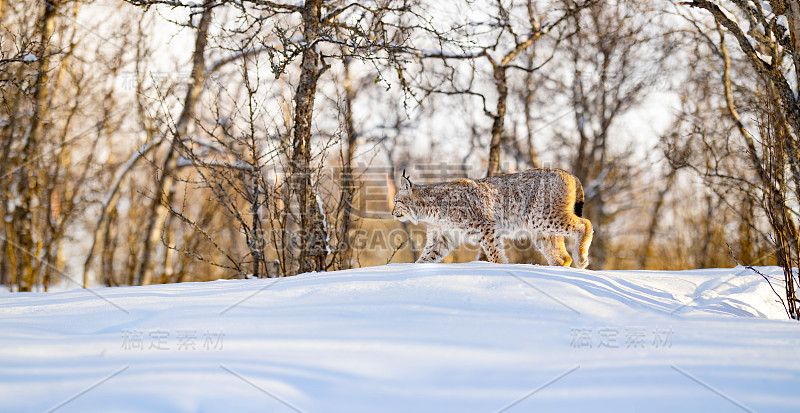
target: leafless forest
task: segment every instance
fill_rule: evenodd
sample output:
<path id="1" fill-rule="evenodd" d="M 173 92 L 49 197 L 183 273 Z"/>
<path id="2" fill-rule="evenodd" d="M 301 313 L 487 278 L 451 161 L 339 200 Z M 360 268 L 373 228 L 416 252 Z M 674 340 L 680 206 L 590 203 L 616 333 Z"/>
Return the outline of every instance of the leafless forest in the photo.
<path id="1" fill-rule="evenodd" d="M 791 314 L 797 317 L 798 220 L 800 191 L 800 71 L 800 4 L 795 1 L 741 1 L 451 0 L 272 1 L 260 0 L 23 0 L 0 0 L 0 132 L 0 210 L 4 218 L 0 252 L 0 282 L 12 291 L 46 290 L 59 283 L 82 285 L 138 285 L 244 277 L 277 277 L 413 260 L 424 242 L 424 228 L 393 221 L 388 213 L 396 179 L 404 169 L 419 183 L 466 177 L 474 178 L 542 166 L 564 168 L 580 178 L 586 191 L 586 214 L 595 226 L 590 269 L 681 269 L 741 265 L 781 265 L 786 280 L 773 280 Z M 512 262 L 542 262 L 531 243 L 517 242 L 508 248 Z M 475 260 L 478 249 L 463 247 L 447 260 Z"/>

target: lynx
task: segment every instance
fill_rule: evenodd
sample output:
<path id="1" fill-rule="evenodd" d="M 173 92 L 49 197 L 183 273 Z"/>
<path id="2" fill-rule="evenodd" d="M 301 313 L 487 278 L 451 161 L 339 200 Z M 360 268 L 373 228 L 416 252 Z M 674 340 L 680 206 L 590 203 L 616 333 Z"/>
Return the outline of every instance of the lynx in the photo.
<path id="1" fill-rule="evenodd" d="M 464 240 L 479 244 L 491 262 L 500 263 L 508 262 L 503 247 L 503 238 L 532 237 L 550 265 L 570 266 L 572 259 L 565 249 L 564 237 L 571 238 L 574 246 L 572 251 L 576 267 L 583 269 L 588 265 L 588 251 L 593 234 L 591 221 L 581 218 L 584 201 L 583 189 L 579 180 L 571 174 L 559 169 L 540 168 L 513 174 L 500 175 L 476 180 L 463 178 L 448 182 L 415 186 L 403 171 L 402 183 L 394 198 L 393 216 L 402 221 L 427 222 L 426 244 L 417 262 L 439 262 Z"/>

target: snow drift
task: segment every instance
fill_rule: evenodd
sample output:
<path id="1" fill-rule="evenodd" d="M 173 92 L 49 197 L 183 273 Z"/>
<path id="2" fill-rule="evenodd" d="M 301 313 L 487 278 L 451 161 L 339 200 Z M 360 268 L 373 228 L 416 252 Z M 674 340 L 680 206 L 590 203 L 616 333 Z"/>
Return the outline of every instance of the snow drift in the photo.
<path id="1" fill-rule="evenodd" d="M 463 264 L 402 264 L 277 279 L 241 280 L 41 293 L 0 295 L 0 411 L 7 412 L 369 412 L 508 412 L 642 411 L 655 412 L 796 411 L 800 405 L 800 323 L 789 321 L 765 279 L 744 268 L 665 272 L 599 271 L 475 262 Z M 769 276 L 781 277 L 778 268 L 760 268 Z"/>

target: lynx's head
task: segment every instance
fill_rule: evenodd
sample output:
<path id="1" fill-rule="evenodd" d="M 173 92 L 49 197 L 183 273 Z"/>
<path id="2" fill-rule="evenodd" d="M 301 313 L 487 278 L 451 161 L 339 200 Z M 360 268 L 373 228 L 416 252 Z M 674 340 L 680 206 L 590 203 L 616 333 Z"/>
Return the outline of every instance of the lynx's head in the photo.
<path id="1" fill-rule="evenodd" d="M 395 194 L 393 201 L 394 206 L 392 212 L 393 216 L 402 222 L 410 221 L 414 224 L 418 223 L 419 219 L 413 198 L 414 185 L 406 175 L 404 169 L 399 190 Z"/>

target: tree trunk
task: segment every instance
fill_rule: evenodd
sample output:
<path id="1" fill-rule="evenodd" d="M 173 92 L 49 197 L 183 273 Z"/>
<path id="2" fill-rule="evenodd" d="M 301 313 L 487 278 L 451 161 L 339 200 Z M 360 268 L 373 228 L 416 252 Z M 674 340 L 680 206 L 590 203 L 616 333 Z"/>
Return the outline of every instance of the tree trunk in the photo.
<path id="1" fill-rule="evenodd" d="M 508 93 L 506 71 L 506 66 L 495 65 L 494 70 L 494 76 L 495 86 L 498 93 L 496 111 L 493 117 L 493 123 L 491 131 L 491 137 L 490 148 L 487 171 L 487 176 L 494 176 L 499 172 L 500 166 L 500 158 L 502 137 L 504 129 L 504 121 L 506 109 Z"/>
<path id="2" fill-rule="evenodd" d="M 304 50 L 302 56 L 300 80 L 295 93 L 295 109 L 291 166 L 291 177 L 300 212 L 300 235 L 299 272 L 325 271 L 325 262 L 328 249 L 324 218 L 312 182 L 310 137 L 314 102 L 318 79 L 327 68 L 323 66 L 315 45 L 320 29 L 321 10 L 322 0 L 307 0 L 303 9 L 304 42 L 307 46 Z"/>
<path id="3" fill-rule="evenodd" d="M 119 282 L 114 265 L 114 258 L 118 243 L 116 231 L 114 226 L 117 221 L 117 210 L 114 208 L 108 212 L 107 219 L 103 221 L 102 237 L 101 262 L 100 266 L 103 276 L 105 286 L 118 286 Z"/>
<path id="4" fill-rule="evenodd" d="M 540 162 L 538 157 L 538 153 L 534 145 L 532 108 L 531 107 L 534 97 L 535 84 L 533 86 L 533 76 L 531 72 L 526 72 L 526 90 L 523 97 L 523 106 L 525 117 L 525 123 L 527 135 L 527 140 L 529 161 L 532 167 L 536 168 L 540 167 Z M 533 67 L 533 53 L 529 53 L 528 58 L 527 67 Z"/>
<path id="5" fill-rule="evenodd" d="M 163 227 L 168 211 L 164 205 L 171 202 L 174 192 L 175 181 L 172 174 L 175 173 L 179 154 L 178 150 L 187 131 L 189 123 L 195 116 L 195 106 L 202 90 L 205 79 L 205 50 L 207 46 L 209 28 L 213 13 L 214 0 L 206 0 L 197 30 L 190 83 L 184 99 L 183 109 L 175 125 L 175 131 L 160 170 L 161 178 L 149 209 L 149 216 L 143 248 L 143 255 L 137 276 L 136 284 L 147 285 L 151 283 L 155 267 L 151 263 L 158 243 L 161 239 Z"/>
<path id="6" fill-rule="evenodd" d="M 37 160 L 40 142 L 44 129 L 44 119 L 47 115 L 48 109 L 47 101 L 48 93 L 50 41 L 54 33 L 58 2 L 46 2 L 40 21 L 40 47 L 37 57 L 37 74 L 34 81 L 33 108 L 31 122 L 21 151 L 20 166 L 16 172 L 19 178 L 17 189 L 19 193 L 20 205 L 15 208 L 12 221 L 16 240 L 12 245 L 23 252 L 18 256 L 16 268 L 18 291 L 29 291 L 35 283 L 39 265 L 35 262 L 39 254 L 39 247 L 36 238 L 35 219 L 36 213 L 34 204 L 39 188 L 40 172 L 37 167 Z"/>
<path id="7" fill-rule="evenodd" d="M 344 83 L 345 93 L 345 109 L 344 118 L 347 137 L 347 145 L 343 165 L 341 185 L 341 202 L 342 216 L 339 247 L 340 267 L 339 269 L 350 268 L 350 260 L 352 251 L 351 246 L 351 241 L 348 234 L 351 226 L 352 203 L 355 195 L 355 181 L 353 176 L 352 163 L 357 144 L 357 135 L 353 119 L 352 108 L 356 93 L 352 84 L 352 78 L 350 70 L 351 59 L 346 59 L 344 64 L 345 72 L 345 79 Z"/>
<path id="8" fill-rule="evenodd" d="M 654 204 L 650 223 L 648 227 L 648 231 L 639 264 L 641 269 L 646 269 L 648 262 L 648 260 L 652 252 L 651 250 L 653 241 L 660 218 L 660 212 L 664 203 L 665 197 L 673 183 L 678 169 L 672 169 L 668 175 L 666 184 L 658 193 L 657 199 Z"/>

